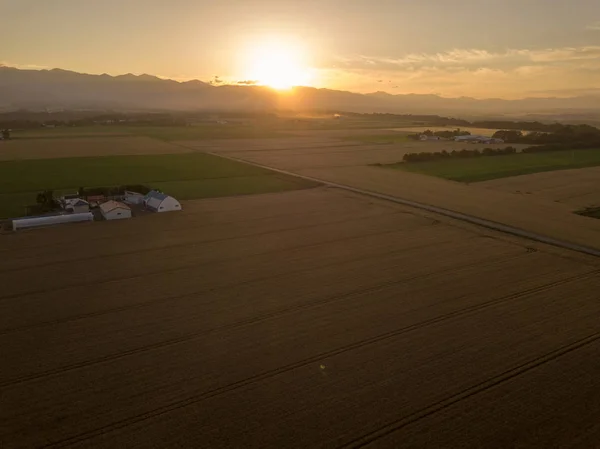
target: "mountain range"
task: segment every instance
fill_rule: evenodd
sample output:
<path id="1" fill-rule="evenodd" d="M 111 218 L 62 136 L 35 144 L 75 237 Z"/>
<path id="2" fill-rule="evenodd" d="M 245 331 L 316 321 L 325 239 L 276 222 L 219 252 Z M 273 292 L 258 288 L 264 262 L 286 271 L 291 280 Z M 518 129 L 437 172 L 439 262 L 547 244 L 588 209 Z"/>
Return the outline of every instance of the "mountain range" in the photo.
<path id="1" fill-rule="evenodd" d="M 465 116 L 474 114 L 537 115 L 575 115 L 590 113 L 600 108 L 600 96 L 589 95 L 564 98 L 527 98 L 518 100 L 459 98 L 447 98 L 435 95 L 408 94 L 394 95 L 383 92 L 364 94 L 336 90 L 307 87 L 297 87 L 289 91 L 277 91 L 263 86 L 214 85 L 196 80 L 184 82 L 164 79 L 149 75 L 134 75 L 130 74 L 117 76 L 84 74 L 60 69 L 44 70 L 24 70 L 0 65 L 0 111 L 60 109 L 117 110 L 212 110 L 216 111 L 235 110 L 263 111 L 268 110 L 317 110 L 411 114 L 461 114 Z"/>

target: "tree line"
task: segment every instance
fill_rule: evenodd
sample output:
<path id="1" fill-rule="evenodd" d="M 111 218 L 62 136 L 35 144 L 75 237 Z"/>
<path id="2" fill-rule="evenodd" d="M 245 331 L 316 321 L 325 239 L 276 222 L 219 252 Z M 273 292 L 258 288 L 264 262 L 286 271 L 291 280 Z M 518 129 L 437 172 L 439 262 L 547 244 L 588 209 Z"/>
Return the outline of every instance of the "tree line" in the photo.
<path id="1" fill-rule="evenodd" d="M 430 136 L 434 136 L 442 138 L 449 139 L 460 136 L 466 136 L 471 135 L 471 133 L 458 128 L 454 130 L 431 131 L 430 128 L 423 132 L 418 133 L 410 134 L 406 138 L 414 140 L 419 140 L 420 136 L 423 135 Z"/>
<path id="2" fill-rule="evenodd" d="M 497 156 L 515 154 L 517 153 L 517 149 L 513 147 L 509 146 L 508 147 L 495 149 L 496 148 L 484 148 L 483 150 L 475 149 L 471 149 L 453 150 L 449 152 L 445 150 L 438 152 L 430 152 L 408 153 L 403 156 L 403 162 L 411 163 L 416 162 L 426 162 L 444 159 L 477 158 L 475 157 L 490 156 Z"/>

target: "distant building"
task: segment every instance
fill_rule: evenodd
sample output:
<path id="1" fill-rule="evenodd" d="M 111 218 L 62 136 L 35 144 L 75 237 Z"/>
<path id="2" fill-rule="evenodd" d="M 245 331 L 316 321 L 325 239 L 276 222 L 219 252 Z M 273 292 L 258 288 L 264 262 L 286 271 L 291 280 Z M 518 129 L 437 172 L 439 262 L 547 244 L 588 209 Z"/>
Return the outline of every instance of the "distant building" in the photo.
<path id="1" fill-rule="evenodd" d="M 438 141 L 442 139 L 438 136 L 437 136 L 422 134 L 419 136 L 419 140 L 424 141 Z"/>
<path id="2" fill-rule="evenodd" d="M 160 212 L 177 211 L 182 210 L 181 204 L 174 198 L 165 194 L 152 190 L 146 195 L 144 199 L 144 204 L 146 208 L 151 210 L 155 212 Z"/>
<path id="3" fill-rule="evenodd" d="M 499 144 L 504 143 L 504 139 L 495 138 L 487 136 L 475 135 L 468 135 L 466 136 L 458 136 L 454 138 L 455 141 L 462 142 L 478 143 L 493 144 Z"/>
<path id="4" fill-rule="evenodd" d="M 127 219 L 132 217 L 131 209 L 126 205 L 122 203 L 115 201 L 111 200 L 103 203 L 99 206 L 101 214 L 105 220 Z"/>

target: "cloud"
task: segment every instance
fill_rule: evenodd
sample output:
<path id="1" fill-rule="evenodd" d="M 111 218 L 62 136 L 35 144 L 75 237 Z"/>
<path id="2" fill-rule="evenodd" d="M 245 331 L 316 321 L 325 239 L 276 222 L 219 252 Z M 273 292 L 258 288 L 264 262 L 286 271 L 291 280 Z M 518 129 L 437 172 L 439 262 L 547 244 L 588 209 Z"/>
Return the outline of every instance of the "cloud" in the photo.
<path id="1" fill-rule="evenodd" d="M 26 70 L 47 70 L 52 68 L 50 67 L 41 65 L 29 64 L 21 64 L 4 61 L 0 61 L 0 67 L 8 67 Z"/>
<path id="2" fill-rule="evenodd" d="M 600 21 L 598 21 L 594 23 L 587 26 L 586 27 L 587 30 L 598 31 L 600 31 Z"/>
<path id="3" fill-rule="evenodd" d="M 380 90 L 377 80 L 386 79 L 393 80 L 389 88 L 394 93 L 428 93 L 441 92 L 446 96 L 456 96 L 521 98 L 535 91 L 535 96 L 543 96 L 543 92 L 565 92 L 574 86 L 587 90 L 600 88 L 600 46 L 590 45 L 575 47 L 562 47 L 539 49 L 509 49 L 502 51 L 493 51 L 482 49 L 454 49 L 447 52 L 408 54 L 397 57 L 388 57 L 365 55 L 354 55 L 338 57 L 332 67 L 323 70 L 330 71 L 325 79 L 330 80 L 329 85 L 341 86 L 345 89 L 366 92 Z"/>
<path id="4" fill-rule="evenodd" d="M 481 49 L 455 49 L 447 52 L 431 54 L 408 54 L 398 58 L 380 57 L 361 55 L 336 57 L 337 66 L 350 70 L 376 69 L 384 71 L 407 70 L 416 70 L 426 67 L 465 68 L 472 68 L 476 69 L 481 67 L 506 68 L 534 65 L 540 63 L 566 63 L 573 61 L 593 60 L 600 59 L 600 46 L 585 46 L 581 47 L 566 47 L 537 50 L 521 49 L 511 49 L 501 52 L 492 52 Z"/>
<path id="5" fill-rule="evenodd" d="M 259 84 L 259 81 L 257 80 L 243 80 L 235 82 L 237 83 L 235 84 L 239 85 L 255 85 Z"/>

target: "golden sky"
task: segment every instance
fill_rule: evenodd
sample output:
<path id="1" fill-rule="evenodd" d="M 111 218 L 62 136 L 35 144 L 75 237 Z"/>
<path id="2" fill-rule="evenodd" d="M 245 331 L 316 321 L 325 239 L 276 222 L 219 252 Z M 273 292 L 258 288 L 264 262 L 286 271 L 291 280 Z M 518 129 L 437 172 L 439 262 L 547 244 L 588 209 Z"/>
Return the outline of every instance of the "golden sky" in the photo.
<path id="1" fill-rule="evenodd" d="M 227 0 L 111 0 L 97 1 L 75 0 L 0 0 L 2 23 L 0 30 L 0 63 L 25 68 L 63 68 L 87 73 L 134 74 L 146 73 L 179 80 L 218 80 L 229 83 L 259 83 L 281 88 L 296 84 L 364 92 L 416 93 L 449 96 L 520 98 L 530 96 L 564 96 L 596 92 L 600 87 L 600 0 L 456 0 L 451 3 L 445 0 Z"/>

